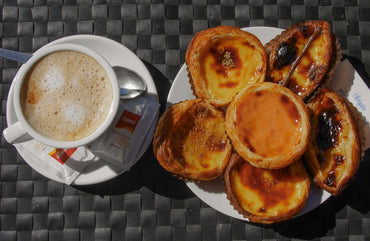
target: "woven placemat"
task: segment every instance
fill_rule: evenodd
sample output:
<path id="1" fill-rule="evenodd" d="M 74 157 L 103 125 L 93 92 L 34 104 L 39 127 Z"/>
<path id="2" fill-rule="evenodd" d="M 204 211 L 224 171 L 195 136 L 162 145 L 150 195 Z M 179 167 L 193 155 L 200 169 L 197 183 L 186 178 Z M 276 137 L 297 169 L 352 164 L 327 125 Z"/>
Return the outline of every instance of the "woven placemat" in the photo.
<path id="1" fill-rule="evenodd" d="M 289 221 L 270 226 L 258 225 L 231 218 L 215 210 L 204 203 L 189 190 L 184 183 L 172 177 L 159 166 L 152 153 L 151 146 L 131 171 L 104 183 L 88 186 L 69 186 L 49 180 L 30 168 L 11 145 L 2 138 L 0 152 L 0 240 L 143 240 L 301 240 L 309 239 L 324 240 L 370 240 L 370 161 L 368 152 L 355 179 L 342 195 L 336 198 L 331 198 L 325 203 L 309 213 Z M 0 45 L 4 48 L 31 53 L 49 42 L 64 36 L 79 34 L 91 34 L 105 36 L 123 44 L 137 54 L 145 63 L 155 80 L 163 110 L 170 85 L 184 62 L 185 51 L 194 33 L 206 28 L 223 24 L 241 27 L 256 26 L 268 26 L 284 28 L 300 21 L 321 19 L 329 21 L 346 55 L 365 79 L 369 81 L 370 65 L 370 1 L 348 0 L 344 1 L 262 0 L 241 1 L 237 0 L 203 0 L 199 1 L 183 0 L 156 0 L 152 1 L 114 0 L 0 0 Z M 6 104 L 9 87 L 21 64 L 0 58 L 1 129 L 6 127 Z"/>

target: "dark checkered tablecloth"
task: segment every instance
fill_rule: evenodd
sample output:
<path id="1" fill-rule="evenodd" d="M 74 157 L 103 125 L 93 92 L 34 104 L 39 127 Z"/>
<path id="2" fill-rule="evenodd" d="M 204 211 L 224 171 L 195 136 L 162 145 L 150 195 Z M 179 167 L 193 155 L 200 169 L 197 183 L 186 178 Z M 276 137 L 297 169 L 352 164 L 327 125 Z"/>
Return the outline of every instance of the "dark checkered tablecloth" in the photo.
<path id="1" fill-rule="evenodd" d="M 342 195 L 336 198 L 331 198 L 321 206 L 302 216 L 279 224 L 267 226 L 253 224 L 235 219 L 220 213 L 204 203 L 190 191 L 184 183 L 173 178 L 158 165 L 152 153 L 151 146 L 131 171 L 104 183 L 88 186 L 69 186 L 49 180 L 30 168 L 13 147 L 1 138 L 0 159 L 0 241 L 29 240 L 187 240 L 298 240 L 302 239 L 329 240 L 370 240 L 370 161 L 368 152 L 355 179 Z M 235 0 L 140 0 L 0 0 L 0 43 L 3 48 L 31 53 L 47 43 L 64 36 L 79 34 L 91 34 L 105 36 L 123 44 L 134 52 L 143 60 L 153 76 L 163 107 L 171 84 L 183 63 L 186 49 L 194 33 L 209 27 L 221 25 L 232 25 L 240 27 L 257 26 L 270 26 L 284 28 L 294 23 L 306 20 L 322 19 L 330 22 L 347 58 L 354 64 L 365 80 L 369 81 L 370 65 L 370 1 L 362 0 L 310 0 L 251 0 L 247 1 Z M 0 58 L 1 128 L 6 128 L 6 105 L 9 86 L 21 64 Z"/>

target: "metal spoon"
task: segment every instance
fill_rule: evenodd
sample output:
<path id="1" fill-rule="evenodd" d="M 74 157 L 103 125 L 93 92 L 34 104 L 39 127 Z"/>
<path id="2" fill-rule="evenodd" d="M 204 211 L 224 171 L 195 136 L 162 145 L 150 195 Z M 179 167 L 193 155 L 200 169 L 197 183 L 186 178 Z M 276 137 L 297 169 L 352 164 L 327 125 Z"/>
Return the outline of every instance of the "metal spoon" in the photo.
<path id="1" fill-rule="evenodd" d="M 113 69 L 116 74 L 117 78 L 119 82 L 120 90 L 120 95 L 121 99 L 129 99 L 134 98 L 140 95 L 146 91 L 147 90 L 147 86 L 145 81 L 135 72 L 131 70 L 121 66 L 113 66 Z"/>
<path id="2" fill-rule="evenodd" d="M 131 70 L 121 66 L 113 66 L 113 70 L 114 70 L 116 75 L 119 82 L 120 90 L 120 95 L 121 99 L 129 99 L 137 97 L 143 93 L 147 90 L 147 86 L 145 81 L 135 72 Z M 32 57 L 32 55 L 10 50 L 0 48 L 0 57 L 2 57 L 20 62 L 25 63 L 28 59 Z"/>

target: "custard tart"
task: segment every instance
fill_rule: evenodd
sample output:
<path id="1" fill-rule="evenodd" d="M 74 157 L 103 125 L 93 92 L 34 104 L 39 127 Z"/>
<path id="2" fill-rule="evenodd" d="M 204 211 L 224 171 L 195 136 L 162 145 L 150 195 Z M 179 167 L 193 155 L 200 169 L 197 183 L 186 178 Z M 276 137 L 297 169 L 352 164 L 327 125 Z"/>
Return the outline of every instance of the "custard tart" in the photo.
<path id="1" fill-rule="evenodd" d="M 356 122 L 349 106 L 345 100 L 334 92 L 328 89 L 323 89 L 307 104 L 311 111 L 311 120 L 312 130 L 308 147 L 303 159 L 313 177 L 313 181 L 319 186 L 335 196 L 339 194 L 349 182 L 355 174 L 359 166 L 360 154 L 360 143 L 357 126 Z"/>
<path id="2" fill-rule="evenodd" d="M 203 98 L 216 106 L 226 106 L 239 91 L 250 84 L 264 81 L 266 70 L 267 60 L 265 51 L 263 46 L 257 37 L 236 27 L 228 26 L 218 26 L 218 27 L 206 29 L 195 34 L 188 47 L 186 54 L 186 62 L 188 69 L 189 80 L 196 97 Z"/>
<path id="3" fill-rule="evenodd" d="M 306 151 L 310 129 L 310 124 L 307 109 L 302 99 L 301 99 L 287 88 L 278 84 L 266 82 L 251 85 L 242 90 L 233 100 L 227 108 L 225 121 L 226 125 L 226 130 L 237 153 L 256 167 L 271 169 L 278 169 L 287 166 L 299 158 Z"/>
<path id="4" fill-rule="evenodd" d="M 306 170 L 301 160 L 297 160 L 285 168 L 272 170 L 260 168 L 253 166 L 237 154 L 233 154 L 227 167 L 224 176 L 227 196 L 231 204 L 237 211 L 251 222 L 264 223 L 274 223 L 289 219 L 298 213 L 304 206 L 308 197 L 310 186 L 310 180 Z"/>
<path id="5" fill-rule="evenodd" d="M 153 146 L 154 153 L 158 161 L 162 167 L 175 176 L 184 180 L 210 180 L 220 176 L 223 172 L 227 164 L 231 154 L 232 147 L 225 130 L 224 119 L 224 113 L 207 102 L 202 99 L 191 99 L 175 104 L 168 108 L 159 120 L 157 128 L 154 135 Z"/>
<path id="6" fill-rule="evenodd" d="M 265 45 L 265 48 L 268 55 L 268 72 L 266 80 L 286 86 L 303 99 L 307 100 L 318 87 L 322 83 L 329 78 L 335 67 L 341 58 L 341 52 L 339 43 L 331 32 L 329 23 L 325 21 L 309 21 L 297 24 L 292 26 Z"/>

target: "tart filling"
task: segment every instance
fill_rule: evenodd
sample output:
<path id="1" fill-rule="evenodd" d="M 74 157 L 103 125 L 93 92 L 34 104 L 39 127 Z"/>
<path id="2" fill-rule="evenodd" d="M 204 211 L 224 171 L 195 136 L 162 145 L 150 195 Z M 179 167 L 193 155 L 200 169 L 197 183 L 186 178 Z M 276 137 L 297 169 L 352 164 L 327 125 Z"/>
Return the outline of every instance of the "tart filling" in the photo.
<path id="1" fill-rule="evenodd" d="M 300 157 L 306 149 L 310 127 L 306 108 L 302 100 L 285 87 L 271 83 L 258 83 L 250 86 L 239 93 L 227 109 L 226 120 L 226 129 L 234 146 L 236 151 L 244 158 L 256 166 L 265 168 L 274 169 L 285 167 Z"/>
<path id="2" fill-rule="evenodd" d="M 231 144 L 228 138 L 225 130 L 223 113 L 202 99 L 192 99 L 176 104 L 170 107 L 161 117 L 156 131 L 154 136 L 153 145 L 155 155 L 161 165 L 168 171 L 175 175 L 184 179 L 195 180 L 210 180 L 222 175 L 231 154 Z"/>
<path id="3" fill-rule="evenodd" d="M 303 99 L 309 97 L 323 80 L 328 76 L 326 76 L 336 59 L 336 45 L 335 40 L 331 33 L 329 23 L 322 21 L 312 21 L 295 25 L 285 31 L 271 42 L 267 44 L 269 55 L 269 73 L 267 79 L 272 82 L 286 86 Z"/>
<path id="4" fill-rule="evenodd" d="M 233 155 L 225 172 L 225 180 L 228 198 L 237 211 L 252 222 L 269 223 L 281 221 L 289 218 L 295 215 L 304 205 L 307 199 L 310 185 L 310 181 L 304 166 L 300 160 L 296 161 L 290 165 L 284 168 L 275 170 L 271 170 L 260 168 L 253 166 L 248 162 L 242 159 L 238 154 Z"/>
<path id="5" fill-rule="evenodd" d="M 236 105 L 237 112 L 236 113 L 235 123 L 237 126 L 237 134 L 242 143 L 247 146 L 254 153 L 264 158 L 291 152 L 300 141 L 301 125 L 301 117 L 295 103 L 285 95 L 268 89 L 264 89 L 254 92 L 249 92 L 242 96 Z"/>
<path id="6" fill-rule="evenodd" d="M 186 63 L 188 67 L 189 75 L 191 84 L 196 96 L 202 98 L 206 99 L 215 106 L 226 106 L 238 92 L 250 84 L 264 81 L 266 70 L 266 56 L 264 48 L 258 39 L 252 34 L 235 27 L 227 26 L 221 26 L 204 30 L 196 34 L 193 38 L 188 48 L 186 55 Z"/>
<path id="7" fill-rule="evenodd" d="M 216 38 L 205 45 L 201 51 L 199 58 L 200 70 L 200 74 L 204 81 L 204 87 L 209 93 L 217 99 L 223 99 L 230 101 L 237 92 L 238 92 L 248 84 L 260 81 L 261 75 L 264 71 L 263 66 L 263 54 L 254 50 L 257 49 L 246 40 L 240 37 L 230 37 L 226 36 L 221 38 Z"/>

